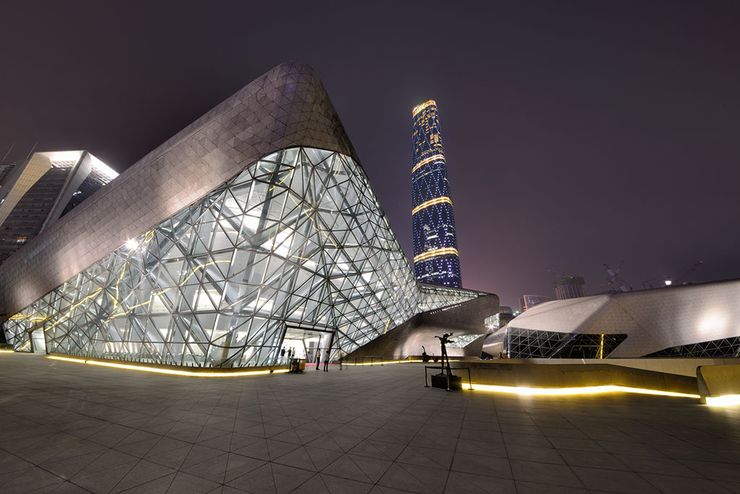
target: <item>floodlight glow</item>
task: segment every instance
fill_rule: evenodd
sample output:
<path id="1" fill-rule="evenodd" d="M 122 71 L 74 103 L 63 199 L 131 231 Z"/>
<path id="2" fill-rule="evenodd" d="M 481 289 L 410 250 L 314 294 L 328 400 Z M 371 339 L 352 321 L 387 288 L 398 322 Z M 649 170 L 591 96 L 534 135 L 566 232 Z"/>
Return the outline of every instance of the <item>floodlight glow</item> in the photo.
<path id="1" fill-rule="evenodd" d="M 52 165 L 56 168 L 66 168 L 71 167 L 77 164 L 82 154 L 82 151 L 53 151 L 55 152 L 41 153 L 40 154 L 47 156 Z"/>
<path id="2" fill-rule="evenodd" d="M 106 177 L 110 181 L 118 177 L 118 172 L 117 172 L 93 155 L 89 155 L 92 161 L 92 165 L 98 172 Z"/>
<path id="3" fill-rule="evenodd" d="M 586 395 L 594 395 L 612 393 L 630 393 L 662 396 L 691 398 L 699 399 L 699 395 L 679 392 L 665 391 L 614 385 L 589 386 L 579 387 L 543 388 L 516 386 L 510 386 L 492 385 L 473 383 L 472 387 L 464 388 L 469 390 L 504 393 L 522 396 L 563 396 Z"/>
<path id="4" fill-rule="evenodd" d="M 728 325 L 729 319 L 725 312 L 717 309 L 712 309 L 703 314 L 698 323 L 698 328 L 701 333 L 710 333 L 708 334 L 720 333 L 726 331 Z"/>
<path id="5" fill-rule="evenodd" d="M 414 363 L 422 363 L 424 360 L 388 360 L 386 361 L 374 361 L 370 362 L 350 363 L 343 363 L 343 365 L 354 366 L 363 366 L 382 365 L 391 364 Z"/>
<path id="6" fill-rule="evenodd" d="M 238 377 L 287 373 L 289 369 L 256 370 L 254 371 L 239 371 L 229 372 L 209 371 L 201 372 L 173 369 L 152 367 L 144 365 L 124 364 L 75 358 L 56 356 L 48 356 L 49 359 L 73 363 L 92 365 L 96 366 L 153 373 L 189 377 L 219 378 L 226 377 Z"/>
<path id="7" fill-rule="evenodd" d="M 664 282 L 665 286 L 671 286 L 672 284 L 672 280 L 665 280 Z"/>
<path id="8" fill-rule="evenodd" d="M 126 248 L 130 250 L 135 250 L 139 245 L 139 241 L 136 239 L 128 239 L 125 244 Z"/>
<path id="9" fill-rule="evenodd" d="M 706 397 L 706 403 L 708 406 L 717 407 L 740 406 L 740 394 L 734 394 L 732 395 L 727 395 L 715 397 Z"/>

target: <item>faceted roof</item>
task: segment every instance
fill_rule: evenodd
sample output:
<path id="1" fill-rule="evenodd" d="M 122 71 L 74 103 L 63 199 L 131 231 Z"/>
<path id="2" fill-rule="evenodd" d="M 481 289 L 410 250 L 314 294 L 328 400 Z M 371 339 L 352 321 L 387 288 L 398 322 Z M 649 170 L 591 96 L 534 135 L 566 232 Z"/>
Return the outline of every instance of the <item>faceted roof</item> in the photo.
<path id="1" fill-rule="evenodd" d="M 290 62 L 279 65 L 241 89 L 131 166 L 109 185 L 95 194 L 17 252 L 0 267 L 0 314 L 14 314 L 125 243 L 203 196 L 237 174 L 248 164 L 271 152 L 293 146 L 308 146 L 340 152 L 357 158 L 349 140 L 322 84 L 312 69 L 304 64 Z"/>

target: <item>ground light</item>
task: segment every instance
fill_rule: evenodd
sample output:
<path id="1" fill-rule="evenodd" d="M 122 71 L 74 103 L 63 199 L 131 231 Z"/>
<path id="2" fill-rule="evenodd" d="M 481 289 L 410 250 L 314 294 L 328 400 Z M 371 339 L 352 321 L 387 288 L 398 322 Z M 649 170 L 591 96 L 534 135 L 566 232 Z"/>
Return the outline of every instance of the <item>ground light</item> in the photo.
<path id="1" fill-rule="evenodd" d="M 389 360 L 387 361 L 377 361 L 357 363 L 353 363 L 343 362 L 342 365 L 353 366 L 362 366 L 383 365 L 390 364 L 413 363 L 423 363 L 423 360 Z"/>
<path id="2" fill-rule="evenodd" d="M 740 394 L 736 394 L 732 395 L 728 395 L 713 397 L 706 397 L 706 405 L 713 407 L 723 407 L 736 406 L 740 405 Z"/>
<path id="3" fill-rule="evenodd" d="M 689 398 L 700 399 L 699 394 L 694 394 L 638 388 L 615 385 L 588 386 L 582 387 L 542 388 L 515 386 L 508 386 L 481 384 L 473 383 L 471 387 L 464 387 L 464 389 L 478 391 L 513 394 L 521 396 L 562 396 L 585 395 L 593 395 L 620 392 L 664 396 Z"/>
<path id="4" fill-rule="evenodd" d="M 49 359 L 67 362 L 113 368 L 153 373 L 191 377 L 213 378 L 236 377 L 275 374 L 287 373 L 288 369 L 222 372 L 214 371 L 199 372 L 194 371 L 160 368 L 143 365 L 127 364 L 123 364 L 112 362 L 99 361 L 77 358 L 54 356 L 48 356 Z"/>
<path id="5" fill-rule="evenodd" d="M 660 396 L 700 399 L 698 394 L 685 393 L 615 385 L 551 388 L 543 388 L 520 386 L 505 386 L 474 383 L 470 385 L 464 385 L 462 389 L 467 390 L 508 394 L 522 396 L 573 396 L 596 395 L 612 393 L 627 393 Z M 80 364 L 177 376 L 211 378 L 238 377 L 289 373 L 288 369 L 222 372 L 201 372 L 151 367 L 146 365 L 124 364 L 70 357 L 48 356 L 47 358 L 54 360 Z M 706 397 L 706 405 L 712 407 L 730 407 L 740 405 L 740 394 L 714 397 Z M 421 363 L 421 360 L 394 360 L 370 363 L 343 364 L 345 365 L 360 366 L 386 364 Z M 0 353 L 16 353 L 11 350 L 0 350 Z"/>

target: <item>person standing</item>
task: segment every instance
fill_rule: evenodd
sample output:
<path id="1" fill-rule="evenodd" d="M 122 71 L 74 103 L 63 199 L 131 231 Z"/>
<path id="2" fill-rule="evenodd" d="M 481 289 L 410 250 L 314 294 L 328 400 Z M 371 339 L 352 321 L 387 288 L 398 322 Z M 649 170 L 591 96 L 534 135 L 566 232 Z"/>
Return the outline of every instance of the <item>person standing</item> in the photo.
<path id="1" fill-rule="evenodd" d="M 321 352 L 320 348 L 317 348 L 316 351 L 316 358 L 315 363 L 316 361 L 316 366 L 315 370 L 317 370 L 318 371 L 320 367 L 321 353 Z"/>
<path id="2" fill-rule="evenodd" d="M 327 349 L 325 354 L 324 361 L 324 365 L 323 370 L 324 372 L 328 372 L 328 368 L 330 355 L 330 349 Z"/>
<path id="3" fill-rule="evenodd" d="M 280 352 L 280 362 L 281 364 L 285 363 L 285 356 L 286 352 L 285 348 L 282 348 Z"/>

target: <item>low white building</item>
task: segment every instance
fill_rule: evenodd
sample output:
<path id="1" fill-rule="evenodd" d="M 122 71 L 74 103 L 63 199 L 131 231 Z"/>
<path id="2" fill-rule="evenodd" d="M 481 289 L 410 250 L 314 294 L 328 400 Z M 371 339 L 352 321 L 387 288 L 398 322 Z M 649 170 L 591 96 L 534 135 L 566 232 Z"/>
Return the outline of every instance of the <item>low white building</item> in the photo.
<path id="1" fill-rule="evenodd" d="M 487 337 L 483 347 L 484 352 L 494 357 L 501 355 L 517 358 L 629 358 L 650 356 L 655 357 L 740 357 L 740 280 L 726 281 L 593 296 L 580 298 L 547 302 L 534 307 L 515 318 L 506 326 Z"/>

